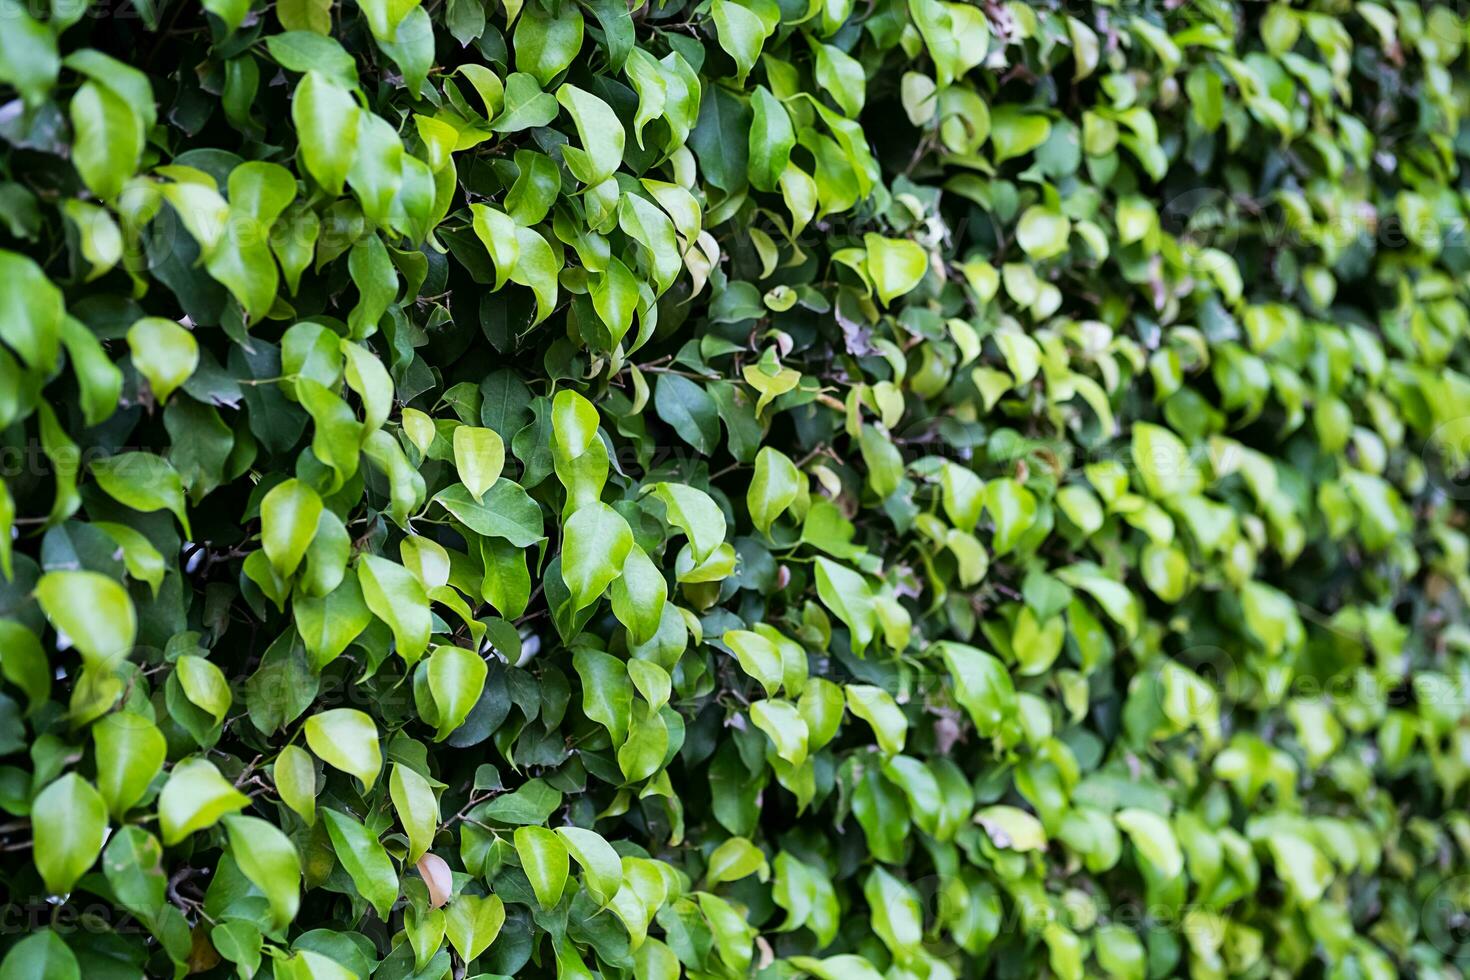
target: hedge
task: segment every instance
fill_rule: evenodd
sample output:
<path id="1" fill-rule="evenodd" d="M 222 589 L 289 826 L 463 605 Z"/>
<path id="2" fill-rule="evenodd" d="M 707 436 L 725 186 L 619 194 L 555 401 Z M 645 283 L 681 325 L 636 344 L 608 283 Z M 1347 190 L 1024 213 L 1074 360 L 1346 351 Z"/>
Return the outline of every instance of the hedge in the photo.
<path id="1" fill-rule="evenodd" d="M 0 883 L 0 980 L 447 978 L 941 980 L 976 977 L 1459 977 L 1470 956 L 1470 618 L 1470 460 L 1468 10 L 1406 1 L 692 0 L 275 0 L 0 0 Z"/>

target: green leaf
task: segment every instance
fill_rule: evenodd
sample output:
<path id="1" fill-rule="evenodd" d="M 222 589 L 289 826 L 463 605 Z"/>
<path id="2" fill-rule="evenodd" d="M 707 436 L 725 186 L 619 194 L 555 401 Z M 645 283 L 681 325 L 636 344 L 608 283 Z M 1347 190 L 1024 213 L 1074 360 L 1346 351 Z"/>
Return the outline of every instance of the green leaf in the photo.
<path id="1" fill-rule="evenodd" d="M 1018 851 L 1045 851 L 1047 841 L 1045 832 L 1041 823 L 1034 815 L 1015 807 L 1006 805 L 994 805 L 982 809 L 974 815 L 974 822 L 982 827 L 996 847 Z"/>
<path id="2" fill-rule="evenodd" d="M 880 299 L 885 305 L 913 290 L 925 276 L 929 266 L 929 256 L 919 245 L 907 239 L 891 239 L 871 232 L 864 235 L 867 272 Z"/>
<path id="3" fill-rule="evenodd" d="M 136 826 L 124 826 L 112 835 L 103 854 L 104 875 L 120 905 L 146 921 L 153 921 L 161 912 L 166 900 L 167 878 L 163 870 L 163 848 L 155 836 Z"/>
<path id="4" fill-rule="evenodd" d="M 514 33 L 515 66 L 522 72 L 529 73 L 542 86 L 548 85 L 555 77 L 572 64 L 583 44 L 584 20 L 579 10 L 573 5 L 563 5 L 553 13 L 535 4 L 528 4 L 523 8 Z"/>
<path id="5" fill-rule="evenodd" d="M 57 365 L 61 344 L 65 308 L 62 293 L 52 284 L 38 265 L 28 257 L 0 249 L 0 337 L 33 371 L 50 372 Z"/>
<path id="6" fill-rule="evenodd" d="M 477 503 L 500 477 L 501 470 L 506 464 L 506 446 L 495 429 L 482 429 L 477 426 L 459 426 L 454 432 L 454 467 L 459 473 L 460 481 Z"/>
<path id="7" fill-rule="evenodd" d="M 815 61 L 814 74 L 817 84 L 828 92 L 846 116 L 856 119 L 862 113 L 866 96 L 866 74 L 860 62 L 839 48 L 812 40 L 811 45 Z"/>
<path id="8" fill-rule="evenodd" d="M 309 825 L 315 825 L 315 801 L 317 793 L 317 780 L 316 765 L 307 752 L 299 746 L 292 744 L 282 749 L 272 767 L 272 777 L 281 800 L 296 813 Z"/>
<path id="9" fill-rule="evenodd" d="M 683 484 L 662 482 L 653 486 L 653 493 L 665 503 L 667 520 L 688 536 L 695 563 L 702 564 L 725 542 L 726 526 L 724 514 L 705 491 Z"/>
<path id="10" fill-rule="evenodd" d="M 802 490 L 801 473 L 787 455 L 766 445 L 756 455 L 754 472 L 747 493 L 747 504 L 754 527 L 769 537 L 773 523 L 796 502 Z"/>
<path id="11" fill-rule="evenodd" d="M 178 658 L 175 664 L 175 672 L 180 685 L 189 701 L 212 716 L 217 725 L 223 722 L 233 702 L 233 696 L 227 679 L 218 666 L 200 656 L 186 655 Z"/>
<path id="12" fill-rule="evenodd" d="M 218 17 L 224 24 L 226 34 L 230 34 L 237 30 L 249 12 L 249 0 L 203 0 L 203 5 L 206 10 Z"/>
<path id="13" fill-rule="evenodd" d="M 704 387 L 685 377 L 661 373 L 655 386 L 654 404 L 659 417 L 672 426 L 679 437 L 701 454 L 713 453 L 719 442 L 719 418 L 716 403 Z"/>
<path id="14" fill-rule="evenodd" d="M 609 654 L 591 650 L 579 649 L 574 653 L 574 667 L 582 683 L 582 711 L 588 718 L 601 724 L 608 729 L 615 747 L 621 745 L 626 739 L 631 719 L 634 688 L 624 662 Z"/>
<path id="15" fill-rule="evenodd" d="M 609 105 L 597 96 L 566 82 L 556 91 L 556 100 L 572 116 L 582 148 L 562 147 L 568 168 L 576 178 L 590 187 L 601 183 L 615 173 L 623 159 L 625 133 L 621 123 Z"/>
<path id="16" fill-rule="evenodd" d="M 632 642 L 639 645 L 651 642 L 658 632 L 667 600 L 668 586 L 663 573 L 636 543 L 629 550 L 619 575 L 612 585 L 611 603 L 615 616 L 628 630 Z"/>
<path id="17" fill-rule="evenodd" d="M 300 899 L 301 861 L 291 840 L 273 824 L 255 817 L 234 815 L 223 818 L 228 834 L 231 853 L 243 874 L 264 893 L 269 904 L 274 928 L 283 930 L 296 916 Z"/>
<path id="18" fill-rule="evenodd" d="M 544 823 L 562 803 L 562 793 L 540 778 L 533 778 L 515 791 L 497 797 L 485 805 L 482 815 L 485 820 L 503 824 L 515 825 Z"/>
<path id="19" fill-rule="evenodd" d="M 20 623 L 12 620 L 0 619 L 0 672 L 8 682 L 24 691 L 28 700 L 27 714 L 32 713 L 49 699 L 52 683 L 52 669 L 36 635 Z"/>
<path id="20" fill-rule="evenodd" d="M 81 980 L 80 966 L 75 955 L 56 931 L 45 927 L 21 939 L 9 950 L 0 966 L 0 980 Z"/>
<path id="21" fill-rule="evenodd" d="M 544 538 L 543 516 L 540 507 L 519 484 L 501 477 L 477 501 L 463 484 L 452 484 L 435 496 L 434 500 L 470 530 L 486 537 L 503 539 L 517 548 L 525 548 L 540 543 Z"/>
<path id="22" fill-rule="evenodd" d="M 93 81 L 87 81 L 78 89 L 68 108 L 74 134 L 72 161 L 88 188 L 99 198 L 109 202 L 118 196 L 127 182 L 137 172 L 144 148 L 144 122 L 124 99 L 110 89 Z"/>
<path id="23" fill-rule="evenodd" d="M 1126 808 L 1117 812 L 1114 818 L 1119 827 L 1125 831 L 1140 854 L 1157 872 L 1163 879 L 1171 879 L 1179 875 L 1184 869 L 1184 857 L 1172 828 L 1165 818 L 1153 812 L 1139 808 Z"/>
<path id="24" fill-rule="evenodd" d="M 801 766 L 807 759 L 811 746 L 810 730 L 805 719 L 797 708 L 783 700 L 770 699 L 752 702 L 749 709 L 752 723 L 769 737 L 775 747 L 777 756 L 792 766 Z"/>
<path id="25" fill-rule="evenodd" d="M 112 817 L 120 821 L 129 809 L 141 800 L 155 777 L 161 772 L 166 755 L 167 743 L 161 731 L 145 716 L 128 711 L 119 711 L 105 716 L 93 725 L 91 731 L 97 765 L 97 787 Z"/>
<path id="26" fill-rule="evenodd" d="M 343 652 L 371 623 L 373 616 L 364 599 L 357 571 L 348 567 L 341 583 L 325 597 L 317 598 L 299 594 L 292 600 L 292 612 L 296 628 L 308 653 L 311 668 L 318 672 Z"/>
<path id="27" fill-rule="evenodd" d="M 712 888 L 722 883 L 736 881 L 756 873 L 763 883 L 769 876 L 769 865 L 764 853 L 746 838 L 737 836 L 726 839 L 710 855 L 707 864 L 705 878 L 706 886 Z"/>
<path id="28" fill-rule="evenodd" d="M 736 85 L 742 85 L 759 57 L 764 42 L 775 28 L 779 13 L 773 21 L 767 8 L 775 5 L 761 3 L 757 0 L 753 5 L 762 8 L 763 16 L 736 0 L 713 0 L 710 10 L 713 17 L 720 46 L 732 57 L 737 67 Z"/>
<path id="29" fill-rule="evenodd" d="M 758 633 L 744 630 L 726 631 L 722 638 L 724 643 L 734 651 L 743 670 L 762 685 L 768 697 L 774 697 L 784 678 L 784 670 L 780 651 L 770 639 Z"/>
<path id="30" fill-rule="evenodd" d="M 592 898 L 603 907 L 612 901 L 622 886 L 623 880 L 622 861 L 617 851 L 600 835 L 590 830 L 571 826 L 562 826 L 555 831 L 570 854 L 582 869 L 584 884 Z"/>
<path id="31" fill-rule="evenodd" d="M 446 935 L 461 959 L 468 963 L 472 962 L 492 944 L 499 935 L 505 920 L 505 911 L 502 899 L 494 894 L 484 896 L 469 894 L 460 894 L 445 910 Z"/>
<path id="32" fill-rule="evenodd" d="M 838 616 L 850 629 L 854 649 L 860 653 L 871 642 L 877 623 L 877 619 L 872 592 L 861 575 L 829 559 L 818 557 L 815 562 L 817 591 L 822 602 Z"/>
<path id="33" fill-rule="evenodd" d="M 163 843 L 171 847 L 196 832 L 213 826 L 224 816 L 238 811 L 249 805 L 249 799 L 228 782 L 211 762 L 200 757 L 193 757 L 174 766 L 160 794 L 158 801 L 158 817 Z"/>
<path id="34" fill-rule="evenodd" d="M 11 85 L 20 92 L 27 106 L 36 107 L 42 102 L 56 81 L 61 67 L 55 33 L 30 15 L 24 6 L 16 0 L 4 0 L 0 14 L 8 29 L 0 35 L 0 81 Z"/>
<path id="35" fill-rule="evenodd" d="M 1188 448 L 1174 433 L 1160 426 L 1141 422 L 1134 425 L 1131 444 L 1132 458 L 1145 491 L 1151 496 L 1160 500 L 1197 493 L 1203 488 L 1203 479 L 1191 456 Z"/>
<path id="36" fill-rule="evenodd" d="M 323 508 L 322 500 L 315 490 L 299 480 L 289 479 L 276 485 L 261 500 L 260 508 L 262 527 L 261 537 L 263 550 L 278 575 L 285 579 L 294 574 L 315 534 Z"/>
<path id="37" fill-rule="evenodd" d="M 399 881 L 392 862 L 379 840 L 363 823 L 340 811 L 323 807 L 321 812 L 334 852 L 351 879 L 358 892 L 374 909 L 380 918 L 386 921 L 399 893 Z"/>
<path id="38" fill-rule="evenodd" d="M 38 794 L 31 807 L 34 860 L 48 893 L 55 895 L 65 894 L 94 864 L 102 850 L 108 826 L 107 808 L 103 798 L 92 785 L 75 773 L 69 773 L 50 784 Z"/>
<path id="39" fill-rule="evenodd" d="M 1013 105 L 1003 105 L 996 108 L 991 117 L 990 137 L 995 153 L 995 160 L 997 164 L 1023 155 L 1043 145 L 1050 134 L 1051 124 L 1045 115 L 1029 113 Z"/>
<path id="40" fill-rule="evenodd" d="M 134 366 L 147 378 L 157 400 L 162 403 L 195 372 L 199 361 L 198 344 L 191 332 L 175 322 L 156 317 L 143 317 L 128 329 L 127 338 Z"/>
<path id="41" fill-rule="evenodd" d="M 115 580 L 96 572 L 86 571 L 60 571 L 43 574 L 35 588 L 35 597 L 52 625 L 75 645 L 89 665 L 108 670 L 131 654 L 137 628 L 136 612 L 126 589 Z"/>
<path id="42" fill-rule="evenodd" d="M 379 774 L 382 764 L 377 727 L 370 716 L 356 709 L 338 708 L 318 713 L 307 719 L 303 729 L 307 743 L 313 753 L 329 765 L 356 777 L 362 782 L 364 794 L 371 789 Z"/>
<path id="43" fill-rule="evenodd" d="M 901 753 L 906 740 L 907 720 L 892 696 L 882 689 L 872 685 L 849 685 L 844 686 L 849 710 L 869 724 L 877 738 L 879 746 L 886 755 Z"/>
<path id="44" fill-rule="evenodd" d="M 947 641 L 938 645 L 955 687 L 956 700 L 964 707 L 981 735 L 987 737 L 999 734 L 1003 726 L 1016 716 L 1018 708 L 1014 683 L 999 659 L 972 646 Z"/>
<path id="45" fill-rule="evenodd" d="M 431 846 L 440 822 L 439 802 L 427 778 L 401 763 L 395 762 L 389 780 L 391 797 L 400 822 L 409 838 L 407 863 L 415 863 Z"/>
<path id="46" fill-rule="evenodd" d="M 191 533 L 185 505 L 183 481 L 173 465 L 160 456 L 147 452 L 126 452 L 93 460 L 91 470 L 101 489 L 114 499 L 132 509 L 146 513 L 166 509 L 175 515 L 186 535 Z"/>
<path id="47" fill-rule="evenodd" d="M 379 40 L 391 42 L 395 40 L 397 29 L 407 15 L 419 8 L 419 0 L 359 0 L 359 7 L 363 12 L 373 36 Z"/>
<path id="48" fill-rule="evenodd" d="M 633 536 L 626 520 L 607 504 L 596 502 L 582 508 L 572 515 L 563 529 L 562 560 L 562 576 L 569 592 L 572 611 L 578 611 L 595 602 L 621 573 L 623 565 L 633 545 Z"/>
<path id="49" fill-rule="evenodd" d="M 455 646 L 438 646 L 426 660 L 424 666 L 428 686 L 438 712 L 438 729 L 435 740 L 442 741 L 461 725 L 480 697 L 488 671 L 485 661 L 474 651 Z"/>
<path id="50" fill-rule="evenodd" d="M 1029 208 L 1022 214 L 1016 233 L 1018 242 L 1028 255 L 1037 260 L 1053 258 L 1067 251 L 1071 224 L 1067 217 L 1059 211 L 1037 205 Z"/>
<path id="51" fill-rule="evenodd" d="M 517 71 L 511 74 L 505 79 L 504 110 L 492 121 L 491 128 L 497 133 L 508 134 L 545 126 L 557 117 L 558 101 L 554 96 L 541 90 L 541 85 L 532 74 Z"/>
<path id="52" fill-rule="evenodd" d="M 521 826 L 514 831 L 514 846 L 522 867 L 542 908 L 552 908 L 558 903 L 562 895 L 569 872 L 569 853 L 567 845 L 557 833 L 540 826 Z"/>
<path id="53" fill-rule="evenodd" d="M 318 184 L 334 196 L 341 193 L 356 152 L 360 109 L 350 92 L 316 67 L 311 67 L 298 85 L 292 100 L 292 117 L 300 143 L 299 151 L 306 170 Z"/>
<path id="54" fill-rule="evenodd" d="M 360 559 L 357 567 L 363 598 L 368 608 L 391 629 L 399 655 L 410 664 L 415 663 L 427 649 L 431 637 L 432 619 L 428 597 L 421 583 L 402 565 L 374 555 L 365 554 Z"/>

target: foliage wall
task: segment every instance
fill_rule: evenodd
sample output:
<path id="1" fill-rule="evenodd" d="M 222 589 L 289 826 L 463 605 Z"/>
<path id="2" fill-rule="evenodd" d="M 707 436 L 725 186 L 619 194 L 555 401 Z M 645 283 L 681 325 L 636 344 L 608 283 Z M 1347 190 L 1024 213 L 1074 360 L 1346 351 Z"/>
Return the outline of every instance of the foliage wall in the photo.
<path id="1" fill-rule="evenodd" d="M 355 0 L 0 0 L 0 882 L 0 978 L 641 978 L 1277 977 L 1458 977 L 1466 960 L 1470 666 L 1467 315 L 1467 10 L 1406 2 L 953 2 L 949 0 Z"/>

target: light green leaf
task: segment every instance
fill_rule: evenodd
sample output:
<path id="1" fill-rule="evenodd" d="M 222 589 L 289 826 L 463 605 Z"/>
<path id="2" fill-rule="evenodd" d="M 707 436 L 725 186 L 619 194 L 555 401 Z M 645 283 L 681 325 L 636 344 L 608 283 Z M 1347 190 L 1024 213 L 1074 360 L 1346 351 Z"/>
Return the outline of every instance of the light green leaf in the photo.
<path id="1" fill-rule="evenodd" d="M 776 23 L 767 17 L 763 17 L 747 6 L 734 0 L 713 0 L 710 10 L 713 17 L 720 46 L 732 57 L 737 67 L 736 85 L 742 85 L 759 57 L 765 40 L 775 28 Z"/>
<path id="2" fill-rule="evenodd" d="M 314 537 L 323 508 L 322 500 L 315 490 L 297 479 L 288 479 L 274 486 L 261 501 L 262 546 L 276 573 L 283 578 L 289 578 L 299 565 Z"/>
<path id="3" fill-rule="evenodd" d="M 553 908 L 561 898 L 569 872 L 569 851 L 562 838 L 552 831 L 540 826 L 521 826 L 514 831 L 514 845 L 522 867 L 542 908 Z"/>
<path id="4" fill-rule="evenodd" d="M 622 861 L 617 851 L 600 835 L 590 830 L 571 826 L 555 828 L 572 857 L 583 870 L 583 882 L 592 898 L 604 907 L 612 901 L 622 886 L 623 880 Z"/>
<path id="5" fill-rule="evenodd" d="M 351 169 L 357 148 L 359 108 L 351 93 L 321 71 L 314 69 L 308 71 L 298 85 L 292 100 L 292 117 L 297 133 L 302 161 L 313 179 L 332 195 L 339 195 Z"/>
<path id="6" fill-rule="evenodd" d="M 31 807 L 34 861 L 49 894 L 58 895 L 68 893 L 76 881 L 92 867 L 101 852 L 107 831 L 107 807 L 102 797 L 92 785 L 75 773 L 69 773 L 50 784 L 38 794 Z"/>
<path id="7" fill-rule="evenodd" d="M 1171 879 L 1179 875 L 1184 869 L 1184 858 L 1173 830 L 1167 819 L 1151 811 L 1135 807 L 1122 809 L 1116 813 L 1114 818 L 1119 827 L 1125 831 L 1140 854 L 1157 872 L 1161 878 Z"/>
<path id="8" fill-rule="evenodd" d="M 589 187 L 599 184 L 614 174 L 622 162 L 625 139 L 623 126 L 609 105 L 600 98 L 569 83 L 560 86 L 556 93 L 557 102 L 572 116 L 582 147 L 563 147 L 564 160 L 573 175 Z"/>
<path id="9" fill-rule="evenodd" d="M 614 614 L 628 630 L 633 642 L 639 645 L 651 642 L 659 630 L 667 598 L 668 585 L 663 573 L 639 546 L 634 544 L 629 550 L 620 575 L 613 583 L 611 598 Z"/>
<path id="10" fill-rule="evenodd" d="M 166 755 L 167 743 L 162 733 L 147 717 L 131 712 L 123 711 L 110 714 L 93 724 L 91 731 L 97 765 L 97 786 L 113 818 L 120 821 L 129 809 L 141 800 L 155 777 L 161 772 Z"/>
<path id="11" fill-rule="evenodd" d="M 484 896 L 469 894 L 460 894 L 445 910 L 446 935 L 461 959 L 468 963 L 473 961 L 493 943 L 500 933 L 505 920 L 504 901 L 496 894 Z"/>
<path id="12" fill-rule="evenodd" d="M 919 245 L 907 239 L 891 239 L 871 232 L 864 235 L 867 273 L 884 305 L 911 291 L 920 283 L 929 267 L 929 256 Z"/>
<path id="13" fill-rule="evenodd" d="M 623 516 L 606 504 L 595 502 L 575 512 L 564 526 L 561 571 L 569 593 L 572 612 L 578 611 L 595 602 L 619 575 L 633 545 L 632 532 Z"/>
<path id="14" fill-rule="evenodd" d="M 212 827 L 225 815 L 238 811 L 249 805 L 249 799 L 226 780 L 212 763 L 201 757 L 194 757 L 175 765 L 158 798 L 158 816 L 163 843 L 170 847 L 198 831 Z"/>
<path id="15" fill-rule="evenodd" d="M 1017 241 L 1028 255 L 1037 260 L 1053 258 L 1066 252 L 1071 225 L 1067 217 L 1059 211 L 1034 204 L 1023 213 L 1017 228 Z"/>
<path id="16" fill-rule="evenodd" d="M 167 509 L 175 515 L 186 535 L 190 534 L 182 479 L 171 463 L 162 457 L 148 452 L 127 452 L 92 460 L 91 470 L 103 491 L 119 502 L 135 510 L 146 513 Z"/>
<path id="17" fill-rule="evenodd" d="M 290 839 L 273 824 L 255 817 L 233 815 L 222 818 L 228 833 L 231 853 L 242 873 L 264 893 L 270 906 L 273 924 L 276 929 L 285 928 L 295 917 L 299 906 L 302 869 L 300 857 Z"/>
<path id="18" fill-rule="evenodd" d="M 371 789 L 381 769 L 382 759 L 378 743 L 378 731 L 371 717 L 362 711 L 346 708 L 337 708 L 318 713 L 307 719 L 304 729 L 307 744 L 316 755 L 328 764 L 361 780 L 365 792 Z"/>
<path id="19" fill-rule="evenodd" d="M 175 671 L 181 687 L 189 701 L 212 716 L 217 724 L 222 724 L 233 702 L 233 698 L 228 681 L 219 667 L 205 658 L 193 655 L 180 656 L 175 663 Z"/>
<path id="20" fill-rule="evenodd" d="M 57 571 L 44 574 L 36 585 L 35 595 L 43 611 L 54 627 L 75 645 L 89 665 L 109 669 L 132 652 L 137 626 L 136 612 L 126 589 L 115 580 L 96 572 L 86 571 Z"/>
<path id="21" fill-rule="evenodd" d="M 438 646 L 424 663 L 428 687 L 438 711 L 438 729 L 435 740 L 442 741 L 461 725 L 480 697 L 488 671 L 485 661 L 475 651 L 456 646 Z"/>
<path id="22" fill-rule="evenodd" d="M 360 558 L 357 568 L 364 601 L 370 610 L 392 630 L 398 654 L 410 664 L 416 663 L 428 647 L 432 626 L 432 618 L 428 597 L 421 583 L 402 565 L 375 555 L 365 554 Z"/>
<path id="23" fill-rule="evenodd" d="M 49 373 L 57 364 L 60 350 L 65 309 L 63 295 L 32 259 L 0 248 L 0 337 L 30 368 Z"/>
<path id="24" fill-rule="evenodd" d="M 708 494 L 697 488 L 677 483 L 662 482 L 655 485 L 652 492 L 665 503 L 667 520 L 688 537 L 696 564 L 704 563 L 725 540 L 726 524 L 723 512 Z"/>
<path id="25" fill-rule="evenodd" d="M 758 633 L 745 630 L 732 630 L 725 633 L 722 638 L 724 643 L 734 651 L 744 672 L 760 683 L 765 690 L 767 697 L 773 697 L 783 682 L 784 674 L 781 652 L 769 638 Z"/>
<path id="26" fill-rule="evenodd" d="M 440 822 L 439 802 L 429 781 L 419 772 L 395 761 L 390 776 L 390 794 L 400 822 L 409 838 L 407 862 L 414 863 L 431 847 Z"/>
<path id="27" fill-rule="evenodd" d="M 144 148 L 144 122 L 124 99 L 109 88 L 92 81 L 86 81 L 72 98 L 69 109 L 74 137 L 72 160 L 86 185 L 99 198 L 109 202 L 118 196 L 127 182 L 137 172 Z"/>
<path id="28" fill-rule="evenodd" d="M 170 394 L 185 382 L 195 371 L 199 362 L 198 345 L 192 333 L 176 322 L 157 317 L 143 317 L 128 329 L 127 338 L 134 366 L 147 378 L 159 403 L 166 402 Z"/>
<path id="29" fill-rule="evenodd" d="M 752 702 L 749 709 L 752 723 L 769 737 L 776 749 L 777 756 L 792 766 L 800 766 L 806 761 L 810 747 L 810 730 L 805 719 L 797 708 L 787 701 L 776 699 L 768 699 Z"/>
<path id="30" fill-rule="evenodd" d="M 282 801 L 295 812 L 309 825 L 315 825 L 317 786 L 316 764 L 308 753 L 299 746 L 292 744 L 282 749 L 272 767 L 273 780 Z"/>
<path id="31" fill-rule="evenodd" d="M 873 685 L 849 685 L 845 686 L 848 709 L 870 725 L 884 754 L 891 755 L 902 752 L 906 739 L 907 721 L 902 711 L 889 693 Z"/>
<path id="32" fill-rule="evenodd" d="M 1047 841 L 1045 832 L 1039 820 L 1032 814 L 1013 806 L 1003 805 L 994 805 L 980 809 L 972 819 L 985 830 L 991 841 L 998 848 L 1020 851 L 1045 851 Z"/>
<path id="33" fill-rule="evenodd" d="M 459 426 L 454 430 L 453 445 L 456 468 L 461 481 L 470 494 L 477 502 L 481 501 L 484 494 L 497 481 L 503 468 L 505 459 L 505 448 L 501 436 L 493 429 L 470 426 Z"/>
<path id="34" fill-rule="evenodd" d="M 27 106 L 36 107 L 42 102 L 56 81 L 61 67 L 55 32 L 31 16 L 24 5 L 16 0 L 5 0 L 0 5 L 0 17 L 7 29 L 0 33 L 0 81 L 13 86 L 22 96 Z"/>
<path id="35" fill-rule="evenodd" d="M 800 472 L 788 456 L 773 447 L 765 446 L 756 455 L 754 472 L 747 493 L 747 505 L 756 528 L 768 536 L 775 520 L 796 502 L 802 489 Z"/>

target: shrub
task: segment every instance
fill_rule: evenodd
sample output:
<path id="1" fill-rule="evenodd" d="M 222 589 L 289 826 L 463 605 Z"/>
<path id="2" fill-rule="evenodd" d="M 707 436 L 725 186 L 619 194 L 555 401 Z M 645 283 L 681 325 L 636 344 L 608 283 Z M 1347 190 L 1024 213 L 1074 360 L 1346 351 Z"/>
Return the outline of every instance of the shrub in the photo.
<path id="1" fill-rule="evenodd" d="M 313 0 L 1 4 L 0 669 L 0 877 L 7 893 L 0 980 L 206 975 L 306 980 L 503 976 L 791 978 L 1457 976 L 1466 954 L 1470 546 L 1463 509 L 1470 395 L 1466 364 L 1466 11 L 1453 5 L 1324 0 L 1308 3 L 683 0 L 634 7 L 619 0 Z"/>

